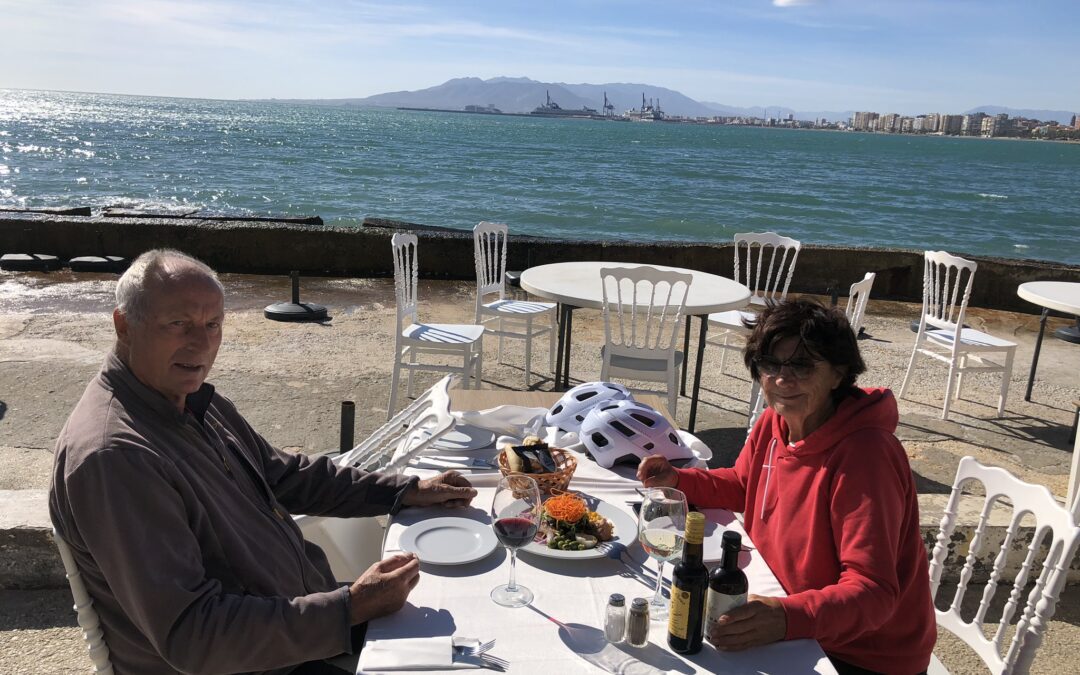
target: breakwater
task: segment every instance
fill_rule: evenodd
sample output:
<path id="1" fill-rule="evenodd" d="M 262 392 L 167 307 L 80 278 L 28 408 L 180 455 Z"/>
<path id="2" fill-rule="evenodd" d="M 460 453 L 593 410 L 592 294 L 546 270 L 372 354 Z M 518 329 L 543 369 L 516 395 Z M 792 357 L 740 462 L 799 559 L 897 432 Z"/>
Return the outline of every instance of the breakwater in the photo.
<path id="1" fill-rule="evenodd" d="M 474 279 L 472 232 L 370 217 L 355 227 L 318 225 L 318 219 L 231 218 L 114 213 L 0 211 L 0 253 L 48 253 L 65 259 L 89 255 L 134 257 L 152 247 L 172 247 L 190 253 L 224 273 L 285 274 L 294 269 L 308 276 L 380 277 L 393 274 L 389 239 L 395 231 L 415 231 L 420 237 L 420 274 L 427 278 Z M 921 302 L 923 254 L 918 250 L 803 245 L 791 286 L 793 292 L 827 294 L 834 288 L 844 297 L 849 286 L 869 271 L 877 273 L 872 297 L 913 302 Z M 729 243 L 582 241 L 511 235 L 507 269 L 522 269 L 552 262 L 588 260 L 679 266 L 730 276 L 733 270 L 733 245 Z M 1015 295 L 1018 284 L 1036 280 L 1077 281 L 1080 277 L 1080 266 L 1041 261 L 969 256 L 958 250 L 949 251 L 979 262 L 970 306 L 1037 314 L 1038 308 Z"/>

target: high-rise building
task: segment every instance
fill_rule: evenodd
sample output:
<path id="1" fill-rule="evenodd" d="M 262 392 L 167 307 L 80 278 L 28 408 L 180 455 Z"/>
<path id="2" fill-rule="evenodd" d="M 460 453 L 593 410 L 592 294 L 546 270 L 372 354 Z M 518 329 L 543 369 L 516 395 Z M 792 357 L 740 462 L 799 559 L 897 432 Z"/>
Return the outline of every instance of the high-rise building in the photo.
<path id="1" fill-rule="evenodd" d="M 934 133 L 940 131 L 941 114 L 935 113 L 930 113 L 925 116 L 926 118 L 922 126 L 922 131 L 925 133 Z"/>
<path id="2" fill-rule="evenodd" d="M 869 131 L 873 130 L 874 124 L 878 119 L 879 115 L 875 112 L 857 112 L 853 115 L 851 124 L 853 129 L 859 131 Z"/>
<path id="3" fill-rule="evenodd" d="M 943 134 L 950 135 L 957 135 L 961 134 L 964 116 L 956 115 L 942 114 L 939 129 Z"/>
<path id="4" fill-rule="evenodd" d="M 894 113 L 891 113 L 880 116 L 877 130 L 886 133 L 894 133 L 899 131 L 899 115 Z"/>
<path id="5" fill-rule="evenodd" d="M 899 129 L 900 133 L 912 133 L 914 130 L 914 118 L 905 116 L 900 118 L 899 123 Z"/>
<path id="6" fill-rule="evenodd" d="M 1073 115 L 1071 121 L 1071 126 L 1075 129 L 1080 130 L 1080 115 Z"/>
<path id="7" fill-rule="evenodd" d="M 967 136 L 979 136 L 982 132 L 982 121 L 988 116 L 982 112 L 977 112 L 963 116 L 961 126 L 961 134 Z"/>

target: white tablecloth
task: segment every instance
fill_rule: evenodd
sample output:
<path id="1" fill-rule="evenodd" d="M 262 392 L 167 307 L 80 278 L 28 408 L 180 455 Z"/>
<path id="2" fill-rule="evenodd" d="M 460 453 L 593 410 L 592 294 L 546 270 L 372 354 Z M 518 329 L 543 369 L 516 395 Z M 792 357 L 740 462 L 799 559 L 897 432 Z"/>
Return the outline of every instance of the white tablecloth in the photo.
<path id="1" fill-rule="evenodd" d="M 456 566 L 422 565 L 421 579 L 401 612 L 371 622 L 367 639 L 454 635 L 498 641 L 492 653 L 510 661 L 513 675 L 563 673 L 697 673 L 835 673 L 816 641 L 808 640 L 787 641 L 740 653 L 722 653 L 706 644 L 698 654 L 684 657 L 674 654 L 666 647 L 666 622 L 652 621 L 649 645 L 641 649 L 606 643 L 602 632 L 606 600 L 611 593 L 622 593 L 626 598 L 651 597 L 652 586 L 642 574 L 634 574 L 618 560 L 604 559 L 564 561 L 519 552 L 516 582 L 530 588 L 536 596 L 530 607 L 504 609 L 489 598 L 491 589 L 509 580 L 509 555 L 501 547 L 482 561 Z M 405 509 L 389 525 L 383 549 L 388 554 L 398 550 L 399 539 L 407 527 L 430 517 L 461 515 L 490 525 L 489 510 L 499 476 L 498 471 L 464 471 L 480 492 L 469 509 L 452 512 L 439 508 Z M 639 499 L 632 469 L 605 470 L 579 453 L 578 467 L 570 487 L 626 510 L 633 518 L 633 511 L 626 501 Z M 749 579 L 751 593 L 776 596 L 785 594 L 767 566 L 756 552 L 743 553 L 740 562 Z M 707 510 L 706 517 L 721 526 L 709 528 L 708 536 L 719 538 L 726 527 L 740 532 L 748 545 L 752 546 L 733 514 L 722 510 Z M 654 572 L 655 564 L 636 543 L 628 550 L 634 560 Z M 471 457 L 494 457 L 493 448 L 466 453 Z M 412 469 L 421 476 L 434 475 L 435 471 Z M 670 576 L 671 565 L 666 565 L 665 576 Z"/>

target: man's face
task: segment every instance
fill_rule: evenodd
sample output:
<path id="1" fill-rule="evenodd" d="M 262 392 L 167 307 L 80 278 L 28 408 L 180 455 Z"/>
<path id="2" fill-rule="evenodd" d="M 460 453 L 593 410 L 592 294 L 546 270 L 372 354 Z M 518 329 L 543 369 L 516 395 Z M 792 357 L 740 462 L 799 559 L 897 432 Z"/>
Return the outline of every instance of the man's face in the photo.
<path id="1" fill-rule="evenodd" d="M 146 290 L 147 312 L 143 320 L 131 321 L 117 311 L 113 314 L 119 342 L 126 347 L 128 366 L 141 382 L 162 394 L 182 411 L 185 405 L 186 396 L 197 391 L 206 379 L 213 364 L 221 341 L 224 316 L 223 296 L 215 284 L 201 273 L 190 271 L 163 282 L 155 282 Z"/>

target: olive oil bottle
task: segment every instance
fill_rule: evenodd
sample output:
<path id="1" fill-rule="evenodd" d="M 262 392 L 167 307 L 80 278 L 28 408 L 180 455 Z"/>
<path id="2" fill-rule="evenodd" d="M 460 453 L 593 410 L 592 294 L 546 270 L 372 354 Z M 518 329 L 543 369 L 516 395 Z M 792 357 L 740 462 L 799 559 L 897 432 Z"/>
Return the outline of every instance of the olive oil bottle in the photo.
<path id="1" fill-rule="evenodd" d="M 748 582 L 746 576 L 738 566 L 738 559 L 741 548 L 741 534 L 733 531 L 725 531 L 722 536 L 722 564 L 713 570 L 710 576 L 705 624 L 705 634 L 709 635 L 713 627 L 722 616 L 731 610 L 746 603 L 748 590 Z"/>
<path id="2" fill-rule="evenodd" d="M 694 654 L 701 650 L 706 598 L 708 590 L 709 574 L 703 562 L 704 515 L 697 512 L 687 514 L 684 545 L 681 560 L 675 565 L 672 578 L 671 599 L 668 632 L 668 643 L 672 650 L 681 654 Z"/>

